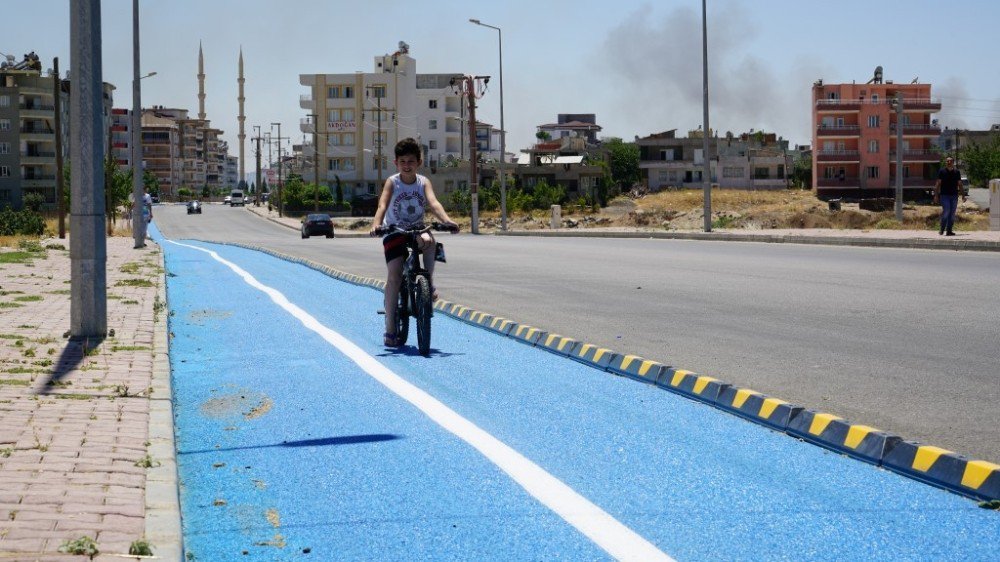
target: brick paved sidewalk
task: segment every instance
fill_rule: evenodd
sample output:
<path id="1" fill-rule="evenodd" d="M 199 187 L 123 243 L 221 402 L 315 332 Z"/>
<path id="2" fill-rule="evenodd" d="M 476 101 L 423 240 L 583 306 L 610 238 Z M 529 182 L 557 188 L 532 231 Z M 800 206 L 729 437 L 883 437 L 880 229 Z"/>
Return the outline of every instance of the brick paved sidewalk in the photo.
<path id="1" fill-rule="evenodd" d="M 60 546 L 86 538 L 93 540 L 101 553 L 94 560 L 116 560 L 128 553 L 133 541 L 147 540 L 159 559 L 180 560 L 181 545 L 167 355 L 166 316 L 162 253 L 155 243 L 136 251 L 131 238 L 107 239 L 108 327 L 114 334 L 102 340 L 78 341 L 65 338 L 70 326 L 70 273 L 69 240 L 48 239 L 41 243 L 49 248 L 18 264 L 0 258 L 0 560 L 78 560 L 82 557 L 59 553 Z"/>

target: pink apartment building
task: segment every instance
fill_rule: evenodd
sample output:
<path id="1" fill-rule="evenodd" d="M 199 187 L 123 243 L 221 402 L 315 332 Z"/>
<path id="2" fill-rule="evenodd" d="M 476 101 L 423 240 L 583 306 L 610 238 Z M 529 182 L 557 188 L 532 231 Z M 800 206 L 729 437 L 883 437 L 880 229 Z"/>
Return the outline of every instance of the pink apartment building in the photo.
<path id="1" fill-rule="evenodd" d="M 820 197 L 892 197 L 895 191 L 896 175 L 897 127 L 902 125 L 903 177 L 904 198 L 920 197 L 933 188 L 937 171 L 940 165 L 940 156 L 930 143 L 942 133 L 932 114 L 941 110 L 941 103 L 931 98 L 931 85 L 917 83 L 895 84 L 890 81 L 882 83 L 880 66 L 873 81 L 863 84 L 825 84 L 820 80 L 813 84 L 813 183 Z M 899 95 L 902 100 L 902 114 L 898 113 L 893 101 Z"/>

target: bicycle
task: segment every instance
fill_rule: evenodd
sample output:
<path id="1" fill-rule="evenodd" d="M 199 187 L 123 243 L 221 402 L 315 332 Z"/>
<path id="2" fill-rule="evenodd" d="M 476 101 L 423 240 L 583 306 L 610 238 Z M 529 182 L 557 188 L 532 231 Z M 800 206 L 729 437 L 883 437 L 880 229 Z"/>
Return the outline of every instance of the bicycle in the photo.
<path id="1" fill-rule="evenodd" d="M 428 356 L 430 351 L 431 331 L 431 318 L 433 314 L 433 298 L 428 271 L 421 264 L 420 256 L 423 252 L 418 248 L 418 240 L 421 235 L 431 230 L 450 232 L 458 232 L 458 225 L 433 222 L 430 226 L 415 225 L 408 228 L 392 225 L 375 228 L 375 235 L 382 236 L 393 233 L 399 233 L 406 237 L 407 256 L 404 261 L 396 318 L 396 340 L 400 346 L 406 343 L 409 330 L 409 319 L 412 313 L 416 321 L 418 350 L 421 355 Z M 438 242 L 435 259 L 444 263 L 443 245 Z"/>

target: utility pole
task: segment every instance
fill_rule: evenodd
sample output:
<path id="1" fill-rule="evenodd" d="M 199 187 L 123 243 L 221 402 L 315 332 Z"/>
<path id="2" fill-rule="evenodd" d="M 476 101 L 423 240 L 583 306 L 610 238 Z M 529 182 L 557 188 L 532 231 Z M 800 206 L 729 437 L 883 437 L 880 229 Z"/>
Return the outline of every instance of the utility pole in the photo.
<path id="1" fill-rule="evenodd" d="M 394 111 L 387 108 L 382 108 L 381 104 L 381 100 L 385 93 L 385 86 L 379 85 L 370 85 L 365 86 L 366 92 L 366 96 L 370 96 L 374 90 L 376 101 L 376 109 L 362 111 L 376 111 L 377 133 L 375 141 L 376 153 L 377 184 L 376 193 L 379 193 L 383 185 L 383 152 L 382 129 L 382 115 L 383 111 Z M 364 118 L 362 113 L 362 120 Z"/>
<path id="2" fill-rule="evenodd" d="M 261 176 L 261 143 L 260 126 L 253 126 L 257 133 L 253 140 L 256 142 L 256 181 L 255 206 L 259 206 L 263 196 Z"/>
<path id="3" fill-rule="evenodd" d="M 470 154 L 470 180 L 471 218 L 471 231 L 474 235 L 479 233 L 478 204 L 478 178 L 477 159 L 478 161 L 476 138 L 476 126 L 474 84 L 472 76 L 466 76 L 466 86 L 469 108 Z"/>
<path id="4" fill-rule="evenodd" d="M 903 219 L 903 100 L 901 94 L 897 92 L 895 97 L 892 101 L 896 114 L 896 127 L 897 131 L 896 150 L 895 214 L 896 220 L 902 223 Z"/>
<path id="5" fill-rule="evenodd" d="M 278 130 L 277 144 L 278 158 L 278 177 L 277 181 L 278 185 L 277 189 L 278 205 L 277 204 L 279 217 L 283 216 L 282 185 L 283 176 L 282 175 L 282 141 L 288 139 L 281 136 L 281 123 L 271 123 L 272 126 L 277 126 Z"/>
<path id="6" fill-rule="evenodd" d="M 103 190 L 104 160 L 102 137 L 104 128 L 100 0 L 70 0 L 70 15 L 71 75 L 73 79 L 70 100 L 70 129 L 77 141 L 71 144 L 72 167 L 71 172 L 71 231 L 74 235 L 70 238 L 71 284 L 70 336 L 77 338 L 105 338 L 107 333 L 107 243 L 103 228 L 105 203 Z"/>
<path id="7" fill-rule="evenodd" d="M 313 126 L 313 145 L 314 153 L 313 157 L 314 179 L 314 183 L 315 187 L 314 192 L 314 213 L 319 211 L 318 197 L 319 189 L 318 160 L 319 157 L 317 140 L 318 138 L 318 115 L 314 113 L 315 114 L 310 114 Z"/>
<path id="8" fill-rule="evenodd" d="M 63 173 L 62 134 L 61 101 L 61 91 L 62 91 L 58 56 L 53 59 L 54 87 L 54 107 L 56 174 L 56 191 L 58 215 L 58 235 L 60 239 L 66 239 L 65 208 L 65 198 Z"/>
<path id="9" fill-rule="evenodd" d="M 476 98 L 481 96 L 488 81 L 489 76 L 456 76 L 451 79 L 451 86 L 456 89 L 458 94 L 468 98 L 469 118 L 470 174 L 471 224 L 471 231 L 474 235 L 479 233 L 478 184 L 478 164 L 477 160 L 475 102 Z"/>

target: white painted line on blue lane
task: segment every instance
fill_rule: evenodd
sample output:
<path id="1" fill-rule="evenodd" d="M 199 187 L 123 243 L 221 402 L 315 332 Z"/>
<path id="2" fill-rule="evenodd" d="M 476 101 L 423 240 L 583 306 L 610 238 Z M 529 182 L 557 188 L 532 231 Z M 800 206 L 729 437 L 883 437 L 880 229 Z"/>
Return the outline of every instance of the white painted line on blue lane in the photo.
<path id="1" fill-rule="evenodd" d="M 457 413 L 435 398 L 397 375 L 355 344 L 319 322 L 316 318 L 289 301 L 282 293 L 257 281 L 251 274 L 210 250 L 166 239 L 170 243 L 204 252 L 233 271 L 249 285 L 265 293 L 278 305 L 353 361 L 367 373 L 390 390 L 416 407 L 436 423 L 472 446 L 512 478 L 516 483 L 616 559 L 642 561 L 674 561 L 671 557 L 661 551 L 654 545 L 533 462 Z"/>

